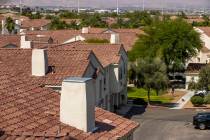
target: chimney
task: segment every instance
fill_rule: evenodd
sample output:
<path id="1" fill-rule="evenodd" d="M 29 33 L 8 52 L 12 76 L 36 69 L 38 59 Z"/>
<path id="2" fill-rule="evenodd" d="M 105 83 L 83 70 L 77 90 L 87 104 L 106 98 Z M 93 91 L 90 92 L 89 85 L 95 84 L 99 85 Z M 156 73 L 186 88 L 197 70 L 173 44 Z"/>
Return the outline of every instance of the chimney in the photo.
<path id="1" fill-rule="evenodd" d="M 89 27 L 83 27 L 82 30 L 82 34 L 88 34 L 89 32 Z"/>
<path id="2" fill-rule="evenodd" d="M 1 23 L 2 25 L 2 35 L 6 34 L 5 33 L 5 20 L 4 19 L 0 22 L 3 22 Z"/>
<path id="3" fill-rule="evenodd" d="M 15 22 L 16 25 L 21 25 L 21 21 L 18 19 L 16 19 Z"/>
<path id="4" fill-rule="evenodd" d="M 48 70 L 48 63 L 47 50 L 41 49 L 33 49 L 32 52 L 32 64 L 31 62 L 32 68 L 32 75 L 35 76 L 45 76 Z"/>
<path id="5" fill-rule="evenodd" d="M 119 34 L 113 33 L 111 34 L 110 43 L 113 44 L 119 44 L 120 43 Z"/>
<path id="6" fill-rule="evenodd" d="M 95 102 L 93 81 L 92 78 L 71 77 L 66 79 L 62 82 L 62 87 L 60 105 L 60 121 L 65 124 L 75 127 L 85 132 L 93 132 L 95 129 Z"/>
<path id="7" fill-rule="evenodd" d="M 20 48 L 24 49 L 28 49 L 32 48 L 32 42 L 31 41 L 27 41 L 26 38 L 26 36 L 25 35 L 21 35 Z"/>

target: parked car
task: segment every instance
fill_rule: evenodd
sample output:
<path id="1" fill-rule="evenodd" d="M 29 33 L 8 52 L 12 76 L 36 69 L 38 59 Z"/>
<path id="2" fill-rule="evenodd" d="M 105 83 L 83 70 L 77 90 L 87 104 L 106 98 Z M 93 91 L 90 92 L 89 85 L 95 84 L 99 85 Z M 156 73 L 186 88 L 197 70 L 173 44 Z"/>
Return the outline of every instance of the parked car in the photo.
<path id="1" fill-rule="evenodd" d="M 195 128 L 199 128 L 199 129 L 203 130 L 209 127 L 210 127 L 210 112 L 207 113 L 207 112 L 203 113 L 199 113 L 193 117 L 193 126 L 194 124 Z"/>
<path id="2" fill-rule="evenodd" d="M 200 91 L 195 91 L 195 95 L 194 93 L 195 96 L 199 96 L 203 97 L 207 95 L 208 94 L 206 90 L 198 90 Z"/>

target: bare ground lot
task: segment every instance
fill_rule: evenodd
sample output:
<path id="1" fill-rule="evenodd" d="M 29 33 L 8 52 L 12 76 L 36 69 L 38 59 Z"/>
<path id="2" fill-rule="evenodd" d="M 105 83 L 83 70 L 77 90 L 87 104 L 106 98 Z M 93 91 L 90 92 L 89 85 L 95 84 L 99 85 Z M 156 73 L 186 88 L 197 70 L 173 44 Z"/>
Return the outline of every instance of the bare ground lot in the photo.
<path id="1" fill-rule="evenodd" d="M 140 123 L 141 126 L 135 131 L 134 136 L 134 140 L 210 140 L 210 129 L 206 130 L 202 130 L 194 129 L 194 127 L 192 124 L 192 116 L 199 112 L 203 111 L 207 111 L 210 112 L 210 110 L 173 110 L 162 108 L 151 109 L 144 110 L 143 108 L 135 107 L 131 110 L 130 115 L 127 116 L 131 117 L 131 119 L 136 121 Z"/>

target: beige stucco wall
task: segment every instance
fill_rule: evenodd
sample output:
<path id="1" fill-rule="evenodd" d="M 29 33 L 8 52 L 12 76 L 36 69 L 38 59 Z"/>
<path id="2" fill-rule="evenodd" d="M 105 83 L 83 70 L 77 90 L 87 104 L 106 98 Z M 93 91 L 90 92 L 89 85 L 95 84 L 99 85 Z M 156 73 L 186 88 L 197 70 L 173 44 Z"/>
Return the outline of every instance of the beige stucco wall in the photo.
<path id="1" fill-rule="evenodd" d="M 193 73 L 189 74 L 186 74 L 186 83 L 185 88 L 188 89 L 189 83 L 192 82 L 192 81 L 197 83 L 199 79 L 199 74 L 197 73 Z"/>
<path id="2" fill-rule="evenodd" d="M 60 105 L 60 120 L 61 122 L 75 127 L 86 132 L 90 132 L 94 130 L 95 128 L 95 106 L 94 101 L 95 99 L 93 93 L 94 89 L 93 80 L 91 79 L 85 80 L 87 79 L 82 78 L 79 80 L 74 80 L 74 77 L 72 81 L 72 79 L 65 79 L 62 84 L 61 98 Z"/>
<path id="3" fill-rule="evenodd" d="M 209 63 L 210 58 L 208 57 L 209 53 L 205 53 L 201 51 L 200 51 L 197 56 L 190 59 L 187 64 L 192 63 Z"/>

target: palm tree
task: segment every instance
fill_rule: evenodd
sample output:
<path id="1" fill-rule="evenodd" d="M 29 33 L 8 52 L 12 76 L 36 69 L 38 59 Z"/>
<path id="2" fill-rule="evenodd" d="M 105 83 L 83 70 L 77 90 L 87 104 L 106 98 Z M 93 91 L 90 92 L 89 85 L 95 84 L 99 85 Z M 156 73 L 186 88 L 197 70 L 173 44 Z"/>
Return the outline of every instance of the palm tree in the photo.
<path id="1" fill-rule="evenodd" d="M 10 35 L 12 32 L 15 28 L 15 23 L 11 17 L 7 17 L 9 18 L 6 18 L 6 22 L 5 27 L 8 31 Z"/>

